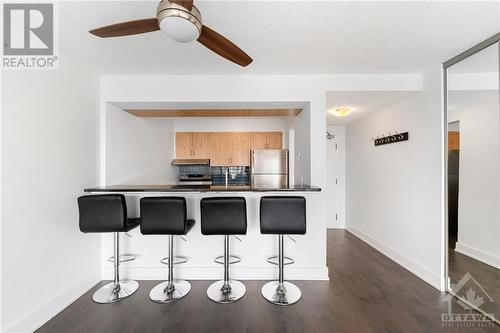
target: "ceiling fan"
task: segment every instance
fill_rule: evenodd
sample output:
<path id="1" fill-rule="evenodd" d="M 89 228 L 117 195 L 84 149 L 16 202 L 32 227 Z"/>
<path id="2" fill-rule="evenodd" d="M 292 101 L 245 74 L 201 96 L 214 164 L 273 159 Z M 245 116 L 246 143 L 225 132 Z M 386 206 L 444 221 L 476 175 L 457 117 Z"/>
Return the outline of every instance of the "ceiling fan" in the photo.
<path id="1" fill-rule="evenodd" d="M 201 12 L 193 5 L 193 0 L 161 0 L 158 6 L 157 11 L 156 18 L 148 18 L 114 24 L 97 28 L 89 31 L 93 35 L 103 38 L 125 36 L 150 32 L 160 30 L 165 31 L 170 38 L 178 42 L 188 43 L 196 40 L 217 54 L 231 61 L 244 67 L 251 63 L 253 59 L 237 46 L 223 36 L 206 26 L 202 24 Z"/>

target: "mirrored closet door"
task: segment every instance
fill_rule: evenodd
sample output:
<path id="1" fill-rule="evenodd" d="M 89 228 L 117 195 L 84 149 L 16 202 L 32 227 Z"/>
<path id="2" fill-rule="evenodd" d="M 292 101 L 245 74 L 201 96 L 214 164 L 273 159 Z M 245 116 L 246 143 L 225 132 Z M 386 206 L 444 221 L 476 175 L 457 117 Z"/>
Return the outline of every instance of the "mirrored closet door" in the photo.
<path id="1" fill-rule="evenodd" d="M 447 226 L 448 246 L 447 251 L 448 291 L 461 299 L 454 303 L 453 313 L 475 313 L 472 308 L 500 319 L 500 148 L 499 41 L 500 33 L 465 53 L 445 63 L 445 71 L 447 134 Z"/>

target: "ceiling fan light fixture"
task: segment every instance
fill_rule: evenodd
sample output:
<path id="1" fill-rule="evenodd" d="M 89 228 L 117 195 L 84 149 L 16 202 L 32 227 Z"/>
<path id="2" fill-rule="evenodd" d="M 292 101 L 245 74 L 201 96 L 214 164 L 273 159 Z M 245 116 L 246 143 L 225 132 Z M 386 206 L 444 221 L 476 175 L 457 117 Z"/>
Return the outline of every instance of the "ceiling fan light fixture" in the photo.
<path id="1" fill-rule="evenodd" d="M 193 6 L 192 10 L 190 11 L 183 7 L 167 1 L 161 1 L 158 7 L 157 14 L 160 30 L 165 31 L 168 36 L 175 41 L 184 43 L 191 42 L 198 39 L 200 35 L 202 26 L 201 19 L 201 15 L 197 8 Z"/>

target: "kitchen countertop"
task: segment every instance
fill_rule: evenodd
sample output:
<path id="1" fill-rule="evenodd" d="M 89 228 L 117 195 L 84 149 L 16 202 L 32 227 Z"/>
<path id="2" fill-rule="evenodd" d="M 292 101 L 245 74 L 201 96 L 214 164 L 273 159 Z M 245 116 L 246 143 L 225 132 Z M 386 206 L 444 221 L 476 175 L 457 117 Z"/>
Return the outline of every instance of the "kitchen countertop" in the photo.
<path id="1" fill-rule="evenodd" d="M 317 192 L 321 191 L 321 188 L 308 185 L 298 185 L 276 188 L 258 187 L 254 187 L 247 185 L 230 185 L 226 187 L 225 185 L 113 185 L 109 186 L 104 186 L 84 189 L 84 192 Z"/>

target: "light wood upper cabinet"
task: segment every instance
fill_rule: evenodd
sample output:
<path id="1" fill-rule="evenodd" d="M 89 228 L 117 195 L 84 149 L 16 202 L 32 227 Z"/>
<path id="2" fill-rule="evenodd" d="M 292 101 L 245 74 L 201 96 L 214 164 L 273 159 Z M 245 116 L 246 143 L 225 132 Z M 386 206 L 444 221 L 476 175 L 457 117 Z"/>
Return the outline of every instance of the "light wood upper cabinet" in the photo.
<path id="1" fill-rule="evenodd" d="M 266 149 L 267 143 L 267 132 L 253 132 L 255 133 L 251 133 L 251 149 Z"/>
<path id="2" fill-rule="evenodd" d="M 176 158 L 183 159 L 201 158 L 206 159 L 210 158 L 210 132 L 176 132 Z"/>
<path id="3" fill-rule="evenodd" d="M 182 159 L 186 159 L 193 158 L 192 140 L 193 136 L 191 132 L 176 132 L 176 158 Z"/>
<path id="4" fill-rule="evenodd" d="M 250 139 L 250 133 L 231 133 L 231 157 L 230 164 L 233 166 L 250 166 L 250 146 L 251 148 Z"/>
<path id="5" fill-rule="evenodd" d="M 195 132 L 193 133 L 192 142 L 193 158 L 209 159 L 211 154 L 210 153 L 211 149 L 210 140 L 210 133 L 208 132 Z"/>
<path id="6" fill-rule="evenodd" d="M 282 149 L 282 132 L 255 132 L 251 134 L 251 149 Z"/>
<path id="7" fill-rule="evenodd" d="M 210 157 L 212 166 L 227 166 L 231 165 L 231 133 L 223 132 L 210 133 L 211 153 Z"/>
<path id="8" fill-rule="evenodd" d="M 181 159 L 191 159 L 195 158 L 204 159 L 210 159 L 213 166 L 250 166 L 250 149 L 282 149 L 282 132 L 254 132 L 250 133 L 244 132 L 176 132 L 176 158 Z"/>
<path id="9" fill-rule="evenodd" d="M 267 135 L 267 149 L 282 149 L 282 133 L 280 132 L 268 132 Z"/>

